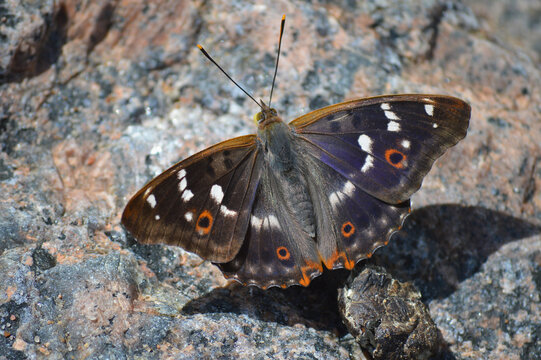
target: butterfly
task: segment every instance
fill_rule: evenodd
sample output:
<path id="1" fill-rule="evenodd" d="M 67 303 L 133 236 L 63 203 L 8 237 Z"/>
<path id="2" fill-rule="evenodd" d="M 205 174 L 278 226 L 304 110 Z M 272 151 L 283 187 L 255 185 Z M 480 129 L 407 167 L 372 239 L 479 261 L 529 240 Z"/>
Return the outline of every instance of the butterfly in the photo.
<path id="1" fill-rule="evenodd" d="M 122 224 L 140 243 L 176 245 L 194 253 L 218 266 L 225 276 L 245 284 L 266 288 L 274 286 L 285 288 L 292 285 L 306 286 L 326 269 L 351 269 L 361 260 L 370 257 L 377 248 L 387 244 L 392 234 L 400 229 L 404 220 L 411 210 L 409 198 L 417 190 L 436 159 L 466 136 L 471 110 L 467 103 L 455 97 L 441 95 L 403 94 L 356 99 L 318 109 L 286 123 L 271 106 L 259 100 L 261 111 L 256 114 L 257 134 L 237 137 L 212 146 L 174 165 L 148 183 L 131 198 L 122 214 Z M 279 53 L 285 18 L 283 16 L 280 34 Z M 206 57 L 219 67 L 209 55 L 200 47 Z"/>

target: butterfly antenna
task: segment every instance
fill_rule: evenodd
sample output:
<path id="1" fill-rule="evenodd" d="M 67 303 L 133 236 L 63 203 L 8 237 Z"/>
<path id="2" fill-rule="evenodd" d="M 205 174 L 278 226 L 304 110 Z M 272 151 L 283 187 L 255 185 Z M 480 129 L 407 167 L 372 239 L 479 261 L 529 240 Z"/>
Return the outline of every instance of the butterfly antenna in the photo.
<path id="1" fill-rule="evenodd" d="M 281 48 L 282 37 L 284 29 L 286 16 L 285 13 L 282 17 L 280 29 L 280 31 L 278 49 L 276 61 L 274 74 L 271 89 L 269 103 L 269 108 L 271 105 L 273 91 L 277 74 L 279 60 L 280 56 Z"/>
<path id="2" fill-rule="evenodd" d="M 249 93 L 234 80 L 232 78 L 221 66 L 217 64 L 215 60 L 208 54 L 200 44 L 196 44 L 199 49 L 203 54 L 208 59 L 224 73 L 226 77 L 230 80 L 240 89 L 250 98 L 260 107 L 262 108 L 262 105 L 257 102 Z"/>

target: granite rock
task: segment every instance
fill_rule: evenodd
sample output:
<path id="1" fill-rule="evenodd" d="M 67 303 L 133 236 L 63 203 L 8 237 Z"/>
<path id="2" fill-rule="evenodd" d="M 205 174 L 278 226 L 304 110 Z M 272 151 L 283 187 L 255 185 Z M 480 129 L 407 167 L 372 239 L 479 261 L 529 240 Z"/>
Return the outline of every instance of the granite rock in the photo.
<path id="1" fill-rule="evenodd" d="M 385 266 L 399 280 L 412 282 L 420 290 L 447 347 L 445 358 L 530 359 L 540 358 L 541 170 L 541 76 L 536 59 L 505 45 L 505 39 L 484 36 L 492 23 L 480 20 L 463 2 L 430 0 L 353 2 L 135 1 L 86 2 L 78 0 L 18 2 L 0 1 L 0 214 L 0 358 L 257 358 L 363 358 L 360 349 L 339 318 L 336 295 L 348 272 L 327 272 L 307 288 L 259 290 L 228 283 L 214 266 L 178 248 L 136 244 L 120 225 L 120 215 L 128 198 L 153 177 L 178 160 L 219 141 L 256 131 L 251 118 L 258 108 L 200 55 L 195 45 L 200 42 L 228 72 L 258 98 L 269 97 L 280 17 L 288 14 L 274 104 L 286 120 L 312 109 L 346 99 L 388 93 L 422 92 L 455 95 L 472 104 L 472 120 L 467 138 L 439 159 L 414 198 L 414 211 L 401 231 L 369 261 Z"/>

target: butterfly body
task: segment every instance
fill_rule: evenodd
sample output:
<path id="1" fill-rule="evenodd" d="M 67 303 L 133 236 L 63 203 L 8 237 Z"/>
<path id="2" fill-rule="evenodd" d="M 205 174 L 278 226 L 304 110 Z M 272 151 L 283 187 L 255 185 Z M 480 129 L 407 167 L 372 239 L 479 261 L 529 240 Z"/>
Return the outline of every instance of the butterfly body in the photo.
<path id="1" fill-rule="evenodd" d="M 262 176 L 266 187 L 274 190 L 275 201 L 285 202 L 288 216 L 292 217 L 310 237 L 315 238 L 315 217 L 311 197 L 308 190 L 303 160 L 299 158 L 296 135 L 292 128 L 281 119 L 274 110 L 267 107 L 263 104 L 263 109 L 261 113 L 261 124 L 258 128 L 257 144 L 264 157 L 266 166 L 264 168 Z M 279 186 L 272 187 L 270 180 L 274 180 Z"/>
<path id="2" fill-rule="evenodd" d="M 256 115 L 258 134 L 232 139 L 209 148 L 175 165 L 143 187 L 129 202 L 122 217 L 122 223 L 140 242 L 178 245 L 218 265 L 226 277 L 259 287 L 301 285 L 305 286 L 325 269 L 353 268 L 356 263 L 387 243 L 391 235 L 399 229 L 410 211 L 409 198 L 420 186 L 423 178 L 437 158 L 466 135 L 471 109 L 464 101 L 448 96 L 415 94 L 385 96 L 353 100 L 319 109 L 300 117 L 287 125 L 274 110 L 262 103 L 262 112 Z"/>

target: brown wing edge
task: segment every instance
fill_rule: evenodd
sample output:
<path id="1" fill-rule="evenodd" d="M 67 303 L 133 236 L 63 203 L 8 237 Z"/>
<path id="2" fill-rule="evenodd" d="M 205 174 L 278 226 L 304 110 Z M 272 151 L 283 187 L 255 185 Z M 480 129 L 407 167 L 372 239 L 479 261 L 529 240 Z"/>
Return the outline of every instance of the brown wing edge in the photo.
<path id="1" fill-rule="evenodd" d="M 121 223 L 134 237 L 140 243 L 146 244 L 163 243 L 161 242 L 156 242 L 151 239 L 141 237 L 141 233 L 138 231 L 139 227 L 139 223 L 140 209 L 144 206 L 145 200 L 145 193 L 151 189 L 156 187 L 165 179 L 174 174 L 179 170 L 188 166 L 208 156 L 217 152 L 232 148 L 255 147 L 256 143 L 256 135 L 247 135 L 238 137 L 221 142 L 199 152 L 175 164 L 151 180 L 131 197 L 126 206 L 122 214 Z"/>
<path id="2" fill-rule="evenodd" d="M 303 128 L 320 119 L 328 115 L 338 111 L 343 111 L 360 107 L 386 102 L 411 101 L 418 101 L 421 99 L 429 99 L 433 101 L 443 101 L 447 103 L 452 107 L 457 108 L 456 115 L 465 119 L 467 124 L 464 129 L 467 130 L 471 113 L 471 108 L 468 103 L 456 97 L 445 95 L 423 94 L 399 94 L 395 95 L 384 95 L 350 100 L 336 104 L 331 105 L 312 111 L 293 120 L 289 124 L 302 132 Z M 464 130 L 464 137 L 465 137 L 466 133 Z"/>

